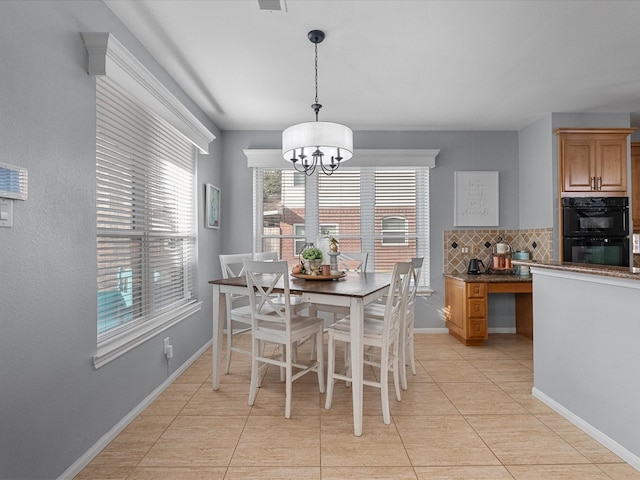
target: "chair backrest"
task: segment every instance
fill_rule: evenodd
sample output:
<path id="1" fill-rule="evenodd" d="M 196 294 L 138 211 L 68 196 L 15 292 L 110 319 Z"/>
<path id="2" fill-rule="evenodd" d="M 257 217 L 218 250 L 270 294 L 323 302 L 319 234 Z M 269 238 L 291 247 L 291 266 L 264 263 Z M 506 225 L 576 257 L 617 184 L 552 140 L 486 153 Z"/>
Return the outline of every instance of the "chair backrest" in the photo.
<path id="1" fill-rule="evenodd" d="M 415 304 L 423 262 L 424 258 L 422 257 L 411 258 L 412 268 L 409 289 L 405 305 L 407 321 L 412 323 L 415 309 Z"/>
<path id="2" fill-rule="evenodd" d="M 367 262 L 368 258 L 368 252 L 340 252 L 337 258 L 339 270 L 349 271 L 362 272 L 366 271 Z"/>
<path id="3" fill-rule="evenodd" d="M 259 253 L 255 253 L 253 259 L 257 261 L 278 261 L 279 259 L 278 252 L 261 252 Z"/>
<path id="4" fill-rule="evenodd" d="M 223 278 L 230 278 L 244 276 L 244 260 L 253 260 L 253 253 L 243 253 L 241 254 L 224 254 L 219 255 Z"/>
<path id="5" fill-rule="evenodd" d="M 392 277 L 387 296 L 384 318 L 385 326 L 385 332 L 388 336 L 395 335 L 399 330 L 404 318 L 406 310 L 406 303 L 412 276 L 412 262 L 397 262 L 394 266 Z"/>
<path id="6" fill-rule="evenodd" d="M 290 305 L 289 272 L 287 261 L 266 262 L 262 261 L 244 260 L 244 266 L 251 307 L 253 328 L 257 328 L 258 321 L 285 323 L 288 331 L 290 328 L 291 309 Z M 273 300 L 277 298 L 273 291 L 280 281 L 284 291 L 282 297 L 277 303 Z"/>

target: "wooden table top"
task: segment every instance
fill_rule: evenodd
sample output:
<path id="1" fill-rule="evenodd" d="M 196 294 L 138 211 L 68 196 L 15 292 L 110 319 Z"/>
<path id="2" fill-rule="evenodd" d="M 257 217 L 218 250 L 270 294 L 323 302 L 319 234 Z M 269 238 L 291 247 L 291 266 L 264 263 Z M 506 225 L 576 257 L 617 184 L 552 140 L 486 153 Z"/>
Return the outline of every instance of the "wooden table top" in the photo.
<path id="1" fill-rule="evenodd" d="M 348 272 L 346 276 L 342 278 L 334 280 L 307 280 L 293 277 L 289 277 L 289 283 L 290 293 L 296 294 L 309 293 L 315 293 L 356 297 L 364 297 L 381 289 L 386 288 L 390 285 L 391 278 L 391 274 L 367 272 L 363 273 Z M 246 287 L 246 276 L 223 279 L 212 280 L 207 283 L 215 285 L 242 286 Z"/>

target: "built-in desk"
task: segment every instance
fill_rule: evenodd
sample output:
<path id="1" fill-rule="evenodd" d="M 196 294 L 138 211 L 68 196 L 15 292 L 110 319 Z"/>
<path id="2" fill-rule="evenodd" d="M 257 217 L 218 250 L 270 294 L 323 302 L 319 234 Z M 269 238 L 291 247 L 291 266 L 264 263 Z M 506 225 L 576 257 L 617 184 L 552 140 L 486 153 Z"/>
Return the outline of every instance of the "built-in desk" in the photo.
<path id="1" fill-rule="evenodd" d="M 445 309 L 446 323 L 450 334 L 466 345 L 473 346 L 482 346 L 484 341 L 488 336 L 488 295 L 492 293 L 515 293 L 516 309 L 516 332 L 528 338 L 533 338 L 532 280 L 530 276 L 526 276 L 499 274 L 489 274 L 471 275 L 464 273 L 445 274 Z"/>

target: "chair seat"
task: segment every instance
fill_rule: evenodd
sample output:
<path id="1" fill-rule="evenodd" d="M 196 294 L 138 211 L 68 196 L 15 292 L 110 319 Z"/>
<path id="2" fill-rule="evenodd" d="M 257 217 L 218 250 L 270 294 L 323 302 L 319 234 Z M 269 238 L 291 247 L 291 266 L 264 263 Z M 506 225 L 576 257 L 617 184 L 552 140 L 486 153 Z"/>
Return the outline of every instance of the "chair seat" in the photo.
<path id="1" fill-rule="evenodd" d="M 366 337 L 380 337 L 384 332 L 384 322 L 381 320 L 370 318 L 365 318 L 364 323 L 363 335 Z M 346 317 L 327 327 L 337 332 L 350 333 L 351 329 L 350 317 Z"/>
<path id="2" fill-rule="evenodd" d="M 296 337 L 302 330 L 315 329 L 318 323 L 324 321 L 319 317 L 315 317 L 297 316 L 291 315 L 291 332 L 296 334 Z M 286 325 L 281 322 L 274 322 L 264 321 L 260 320 L 258 323 L 257 329 L 261 331 L 269 331 L 284 332 L 286 329 Z"/>
<path id="3" fill-rule="evenodd" d="M 384 318 L 385 308 L 386 308 L 385 304 L 378 304 L 374 303 L 366 306 L 364 312 L 365 317 L 369 317 L 374 318 L 381 320 Z"/>

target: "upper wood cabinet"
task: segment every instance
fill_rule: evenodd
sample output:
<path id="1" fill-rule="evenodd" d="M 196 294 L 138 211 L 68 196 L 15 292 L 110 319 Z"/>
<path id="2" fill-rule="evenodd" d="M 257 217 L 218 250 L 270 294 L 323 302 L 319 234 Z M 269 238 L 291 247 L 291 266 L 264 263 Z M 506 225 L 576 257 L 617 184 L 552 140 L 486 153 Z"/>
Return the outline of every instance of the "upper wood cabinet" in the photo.
<path id="1" fill-rule="evenodd" d="M 627 196 L 627 136 L 636 129 L 628 128 L 598 129 L 588 128 L 583 129 L 559 128 L 554 131 L 559 136 L 559 159 L 560 179 L 562 196 Z"/>
<path id="2" fill-rule="evenodd" d="M 632 183 L 631 181 L 632 189 L 631 194 L 633 226 L 635 232 L 640 231 L 640 143 L 632 142 L 631 145 L 631 167 Z"/>

